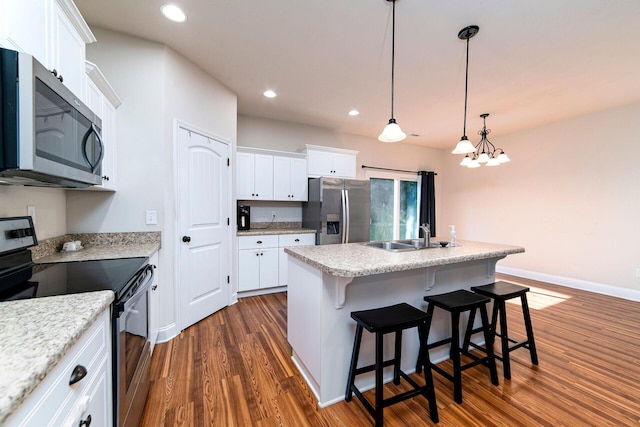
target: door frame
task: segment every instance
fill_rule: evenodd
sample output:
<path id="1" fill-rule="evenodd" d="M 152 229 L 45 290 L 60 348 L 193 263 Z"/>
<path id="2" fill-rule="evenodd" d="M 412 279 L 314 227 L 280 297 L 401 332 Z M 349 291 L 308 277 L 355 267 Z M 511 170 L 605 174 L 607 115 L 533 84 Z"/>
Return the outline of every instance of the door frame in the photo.
<path id="1" fill-rule="evenodd" d="M 191 132 L 197 133 L 209 138 L 228 145 L 229 149 L 228 151 L 229 161 L 227 187 L 229 197 L 227 201 L 229 217 L 229 225 L 226 233 L 229 244 L 228 253 L 229 260 L 233 261 L 233 250 L 234 246 L 232 238 L 232 227 L 235 222 L 231 220 L 235 212 L 233 208 L 233 167 L 234 163 L 232 160 L 234 149 L 232 141 L 214 133 L 176 118 L 174 118 L 173 123 L 173 202 L 174 218 L 172 236 L 174 248 L 173 253 L 173 261 L 174 303 L 176 319 L 177 335 L 183 331 L 184 321 L 181 304 L 182 299 L 179 293 L 180 285 L 180 276 L 178 273 L 180 269 L 181 232 L 180 228 L 180 216 L 178 186 L 179 174 L 178 175 L 179 155 L 179 132 L 181 128 Z M 229 269 L 230 281 L 227 296 L 227 306 L 231 305 L 233 298 L 234 269 L 233 271 L 233 262 Z"/>

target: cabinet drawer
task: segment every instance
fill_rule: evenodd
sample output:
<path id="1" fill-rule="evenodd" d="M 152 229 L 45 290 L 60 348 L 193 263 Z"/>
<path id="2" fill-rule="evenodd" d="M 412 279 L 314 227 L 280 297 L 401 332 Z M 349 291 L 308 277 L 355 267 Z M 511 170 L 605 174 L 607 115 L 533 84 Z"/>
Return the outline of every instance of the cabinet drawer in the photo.
<path id="1" fill-rule="evenodd" d="M 77 398 L 84 389 L 99 367 L 100 362 L 108 352 L 107 342 L 108 336 L 108 309 L 96 321 L 83 335 L 80 339 L 68 352 L 56 367 L 46 377 L 22 405 L 26 413 L 19 414 L 20 410 L 10 420 L 19 421 L 14 425 L 27 426 L 31 425 L 46 426 L 53 426 L 62 415 L 63 410 L 68 410 L 69 403 Z M 70 386 L 69 381 L 74 369 L 78 364 L 87 369 L 87 376 Z M 9 422 L 10 426 L 15 424 Z"/>
<path id="2" fill-rule="evenodd" d="M 269 247 L 278 247 L 278 235 L 257 235 L 253 236 L 240 236 L 238 240 L 238 249 L 266 248 Z"/>
<path id="3" fill-rule="evenodd" d="M 315 245 L 315 233 L 306 233 L 304 234 L 293 234 L 279 235 L 279 242 L 278 246 L 281 247 L 302 246 Z"/>

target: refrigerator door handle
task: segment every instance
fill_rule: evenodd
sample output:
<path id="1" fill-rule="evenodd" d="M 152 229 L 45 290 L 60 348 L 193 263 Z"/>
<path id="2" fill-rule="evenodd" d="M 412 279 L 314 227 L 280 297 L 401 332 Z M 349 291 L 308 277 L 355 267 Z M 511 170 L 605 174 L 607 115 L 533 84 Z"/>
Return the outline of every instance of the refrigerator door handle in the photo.
<path id="1" fill-rule="evenodd" d="M 346 216 L 346 196 L 345 191 L 343 188 L 341 191 L 341 206 L 342 218 L 341 243 L 343 244 L 347 242 L 345 242 L 346 236 L 346 229 L 347 231 L 346 224 L 347 219 Z"/>
<path id="2" fill-rule="evenodd" d="M 349 194 L 349 190 L 344 190 L 345 194 L 345 198 L 346 214 L 345 213 L 346 221 L 345 232 L 344 243 L 349 243 L 350 225 L 350 207 Z"/>

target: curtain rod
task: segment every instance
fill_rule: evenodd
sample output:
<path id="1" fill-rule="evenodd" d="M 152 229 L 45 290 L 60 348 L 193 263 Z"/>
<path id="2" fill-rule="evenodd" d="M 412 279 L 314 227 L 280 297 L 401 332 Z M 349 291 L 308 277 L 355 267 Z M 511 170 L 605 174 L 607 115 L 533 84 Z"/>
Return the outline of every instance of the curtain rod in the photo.
<path id="1" fill-rule="evenodd" d="M 412 173 L 419 174 L 419 172 L 418 171 L 414 171 L 395 169 L 386 168 L 371 166 L 363 165 L 360 167 L 364 168 L 380 170 L 388 171 L 399 172 Z M 434 174 L 437 175 L 437 173 Z"/>

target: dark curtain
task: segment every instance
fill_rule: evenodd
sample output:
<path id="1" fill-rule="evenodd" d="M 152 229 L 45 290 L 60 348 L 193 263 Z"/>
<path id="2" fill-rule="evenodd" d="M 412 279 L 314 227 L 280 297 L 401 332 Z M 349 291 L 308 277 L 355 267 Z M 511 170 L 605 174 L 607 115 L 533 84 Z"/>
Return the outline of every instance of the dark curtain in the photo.
<path id="1" fill-rule="evenodd" d="M 420 225 L 426 223 L 430 225 L 431 237 L 435 237 L 436 233 L 435 202 L 435 188 L 434 184 L 435 176 L 435 172 L 420 171 L 419 174 L 421 178 L 421 190 L 420 213 Z M 421 229 L 419 231 L 419 237 L 423 238 L 423 233 Z"/>

